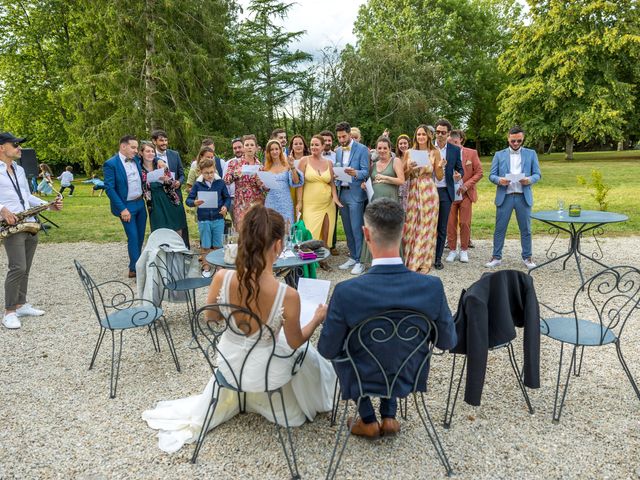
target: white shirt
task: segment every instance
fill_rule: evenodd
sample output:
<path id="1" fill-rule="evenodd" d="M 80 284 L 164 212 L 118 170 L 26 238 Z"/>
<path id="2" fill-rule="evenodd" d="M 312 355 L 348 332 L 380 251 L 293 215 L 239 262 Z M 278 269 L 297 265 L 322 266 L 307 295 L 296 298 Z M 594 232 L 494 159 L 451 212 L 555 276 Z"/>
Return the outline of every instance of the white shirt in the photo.
<path id="1" fill-rule="evenodd" d="M 351 149 L 345 151 L 343 147 L 342 152 L 342 163 L 343 167 L 348 167 L 350 166 L 349 161 L 350 163 L 350 152 L 353 147 L 354 140 L 351 140 L 348 146 Z"/>
<path id="2" fill-rule="evenodd" d="M 32 207 L 47 203 L 30 193 L 29 185 L 23 168 L 15 162 L 12 162 L 13 170 L 15 177 L 12 173 L 10 179 L 6 163 L 0 160 L 0 210 L 6 208 L 13 213 L 19 213 Z M 23 206 L 17 193 L 13 185 L 16 183 L 17 179 L 17 185 L 22 195 L 25 205 Z M 27 220 L 33 220 L 33 216 Z"/>
<path id="3" fill-rule="evenodd" d="M 373 259 L 372 262 L 372 267 L 378 265 L 393 265 L 404 264 L 402 258 L 398 257 L 384 257 L 386 258 L 381 258 Z"/>
<path id="4" fill-rule="evenodd" d="M 515 151 L 509 147 L 510 157 L 510 169 L 509 173 L 514 174 L 518 174 L 522 173 L 521 148 Z M 506 194 L 519 193 L 523 192 L 522 184 L 518 182 L 511 182 L 507 187 Z"/>
<path id="5" fill-rule="evenodd" d="M 336 156 L 335 152 L 331 151 L 327 152 L 323 151 L 322 156 L 327 159 L 330 160 L 335 166 Z"/>
<path id="6" fill-rule="evenodd" d="M 446 188 L 446 177 L 444 174 L 442 180 L 438 180 L 436 176 L 435 175 L 435 164 L 434 167 L 434 178 L 436 185 L 437 188 Z M 440 148 L 436 142 L 436 148 L 438 148 L 440 152 L 441 158 L 441 159 L 446 160 L 447 144 L 446 143 L 444 148 Z"/>
<path id="7" fill-rule="evenodd" d="M 127 161 L 125 156 L 119 152 L 118 154 L 127 175 L 128 190 L 127 201 L 131 201 L 137 199 L 142 195 L 142 187 L 140 175 L 136 164 L 135 160 Z"/>
<path id="8" fill-rule="evenodd" d="M 156 149 L 156 156 L 161 159 L 164 160 L 168 167 L 167 149 L 166 151 L 160 152 L 160 151 Z"/>
<path id="9" fill-rule="evenodd" d="M 57 177 L 61 182 L 61 186 L 65 186 L 67 187 L 71 185 L 71 183 L 74 179 L 72 172 L 65 171 L 58 177 Z"/>

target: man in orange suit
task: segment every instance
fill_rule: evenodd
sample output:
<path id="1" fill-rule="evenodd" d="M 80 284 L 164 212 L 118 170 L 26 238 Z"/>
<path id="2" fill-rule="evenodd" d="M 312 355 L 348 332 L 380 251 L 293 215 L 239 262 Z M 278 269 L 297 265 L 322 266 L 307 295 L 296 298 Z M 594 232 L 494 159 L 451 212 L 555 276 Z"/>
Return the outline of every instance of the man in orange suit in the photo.
<path id="1" fill-rule="evenodd" d="M 447 227 L 447 240 L 450 252 L 445 261 L 452 262 L 458 258 L 463 264 L 468 262 L 468 251 L 470 240 L 470 230 L 472 214 L 472 204 L 477 201 L 477 195 L 476 184 L 483 176 L 482 168 L 477 151 L 463 146 L 464 140 L 464 133 L 460 130 L 453 130 L 450 135 L 449 141 L 462 149 L 462 159 L 463 169 L 462 186 L 458 188 L 457 195 L 461 195 L 462 199 L 452 204 Z M 460 238 L 461 248 L 459 254 L 457 250 L 457 242 L 458 224 L 460 231 Z"/>

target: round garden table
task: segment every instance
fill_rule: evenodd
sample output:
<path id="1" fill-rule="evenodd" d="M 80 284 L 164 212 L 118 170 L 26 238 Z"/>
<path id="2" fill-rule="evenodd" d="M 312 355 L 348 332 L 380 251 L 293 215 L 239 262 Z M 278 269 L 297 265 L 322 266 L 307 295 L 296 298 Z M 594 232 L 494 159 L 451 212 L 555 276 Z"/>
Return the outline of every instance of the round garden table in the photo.
<path id="1" fill-rule="evenodd" d="M 293 288 L 297 288 L 298 279 L 302 274 L 302 267 L 326 259 L 331 255 L 327 248 L 322 248 L 317 251 L 317 258 L 310 260 L 302 260 L 297 255 L 293 257 L 280 258 L 273 264 L 274 273 L 279 277 L 283 277 L 286 283 Z M 219 249 L 211 252 L 206 256 L 206 260 L 209 264 L 222 268 L 235 269 L 235 264 L 228 264 L 224 262 L 224 249 Z"/>
<path id="2" fill-rule="evenodd" d="M 581 266 L 581 258 L 587 259 L 607 269 L 609 267 L 601 261 L 604 254 L 597 236 L 602 235 L 604 231 L 602 227 L 607 224 L 624 222 L 628 220 L 628 216 L 617 213 L 600 211 L 582 210 L 580 216 L 570 217 L 567 211 L 548 210 L 531 213 L 531 218 L 538 220 L 550 226 L 549 233 L 556 235 L 546 252 L 547 260 L 533 268 L 530 272 L 557 261 L 563 260 L 563 271 L 570 257 L 574 257 L 582 285 L 585 281 Z M 569 234 L 569 245 L 566 253 L 558 255 L 552 248 L 561 231 Z M 590 232 L 596 243 L 597 249 L 590 254 L 585 253 L 581 248 L 581 241 L 584 234 Z"/>

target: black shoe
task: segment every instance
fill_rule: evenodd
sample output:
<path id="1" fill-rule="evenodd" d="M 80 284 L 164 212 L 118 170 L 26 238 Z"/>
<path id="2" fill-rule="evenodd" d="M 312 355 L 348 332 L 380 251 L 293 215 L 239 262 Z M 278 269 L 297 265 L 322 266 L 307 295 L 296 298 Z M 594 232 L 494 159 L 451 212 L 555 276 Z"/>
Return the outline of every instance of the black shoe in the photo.
<path id="1" fill-rule="evenodd" d="M 434 266 L 436 270 L 441 270 L 445 267 L 444 266 L 441 261 L 436 261 L 438 262 L 435 262 Z"/>

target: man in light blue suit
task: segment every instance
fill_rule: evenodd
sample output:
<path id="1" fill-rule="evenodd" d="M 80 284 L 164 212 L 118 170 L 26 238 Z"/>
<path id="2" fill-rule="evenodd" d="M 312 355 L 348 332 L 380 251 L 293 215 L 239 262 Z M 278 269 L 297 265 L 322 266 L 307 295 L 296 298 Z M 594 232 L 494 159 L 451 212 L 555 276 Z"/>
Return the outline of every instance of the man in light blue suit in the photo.
<path id="1" fill-rule="evenodd" d="M 119 152 L 105 162 L 103 166 L 105 191 L 110 200 L 111 211 L 113 215 L 120 218 L 127 237 L 129 260 L 129 278 L 133 278 L 137 275 L 135 266 L 141 252 L 145 234 L 147 215 L 142 195 L 141 167 L 136 158 L 138 143 L 136 136 L 126 135 L 120 139 Z"/>
<path id="2" fill-rule="evenodd" d="M 422 313 L 435 322 L 438 334 L 436 346 L 441 349 L 451 349 L 458 343 L 455 328 L 441 280 L 437 277 L 411 271 L 404 264 L 399 252 L 404 221 L 404 213 L 399 202 L 382 197 L 368 205 L 364 217 L 364 237 L 373 257 L 372 266 L 366 274 L 340 283 L 334 289 L 318 344 L 318 351 L 327 359 L 345 357 L 344 345 L 349 332 L 361 322 L 378 314 L 392 309 L 411 310 Z M 358 421 L 353 424 L 352 434 L 373 438 L 381 435 L 391 435 L 399 432 L 400 426 L 395 418 L 397 403 L 396 398 L 381 398 L 380 405 L 381 426 L 378 422 L 369 397 L 364 397 L 360 404 Z M 406 372 L 408 376 L 400 375 L 392 391 L 399 397 L 404 397 L 412 391 L 415 378 L 409 378 L 419 370 L 420 356 L 412 356 L 405 369 L 400 364 L 407 353 L 406 349 L 412 347 L 404 342 L 389 342 L 380 344 L 380 353 L 377 357 L 386 372 Z M 384 379 L 377 364 L 370 355 L 354 358 L 361 379 L 364 392 L 379 392 L 384 389 Z M 354 399 L 359 395 L 358 380 L 354 369 L 348 361 L 333 364 L 340 382 L 343 398 Z M 421 372 L 418 383 L 419 388 L 426 388 L 428 367 Z"/>
<path id="3" fill-rule="evenodd" d="M 541 176 L 537 155 L 534 150 L 522 147 L 524 139 L 524 131 L 519 126 L 514 126 L 509 131 L 508 137 L 509 147 L 496 153 L 493 157 L 489 179 L 493 183 L 497 185 L 495 203 L 497 207 L 492 259 L 484 266 L 491 268 L 501 265 L 502 253 L 506 232 L 513 210 L 515 210 L 521 239 L 522 258 L 525 265 L 529 270 L 536 266 L 532 258 L 531 213 L 533 202 L 531 186 L 540 180 Z M 515 178 L 508 178 L 514 175 L 524 177 L 519 179 Z"/>
<path id="4" fill-rule="evenodd" d="M 352 268 L 351 274 L 358 275 L 364 271 L 364 267 L 360 262 L 363 240 L 363 234 L 362 230 L 365 202 L 367 198 L 366 192 L 361 186 L 367 179 L 369 175 L 369 151 L 367 147 L 351 139 L 350 132 L 352 127 L 346 122 L 341 122 L 336 125 L 337 138 L 340 145 L 336 150 L 335 167 L 345 167 L 345 173 L 353 177 L 352 183 L 338 182 L 339 198 L 343 206 L 340 210 L 349 251 L 349 259 L 338 267 L 343 270 Z"/>

